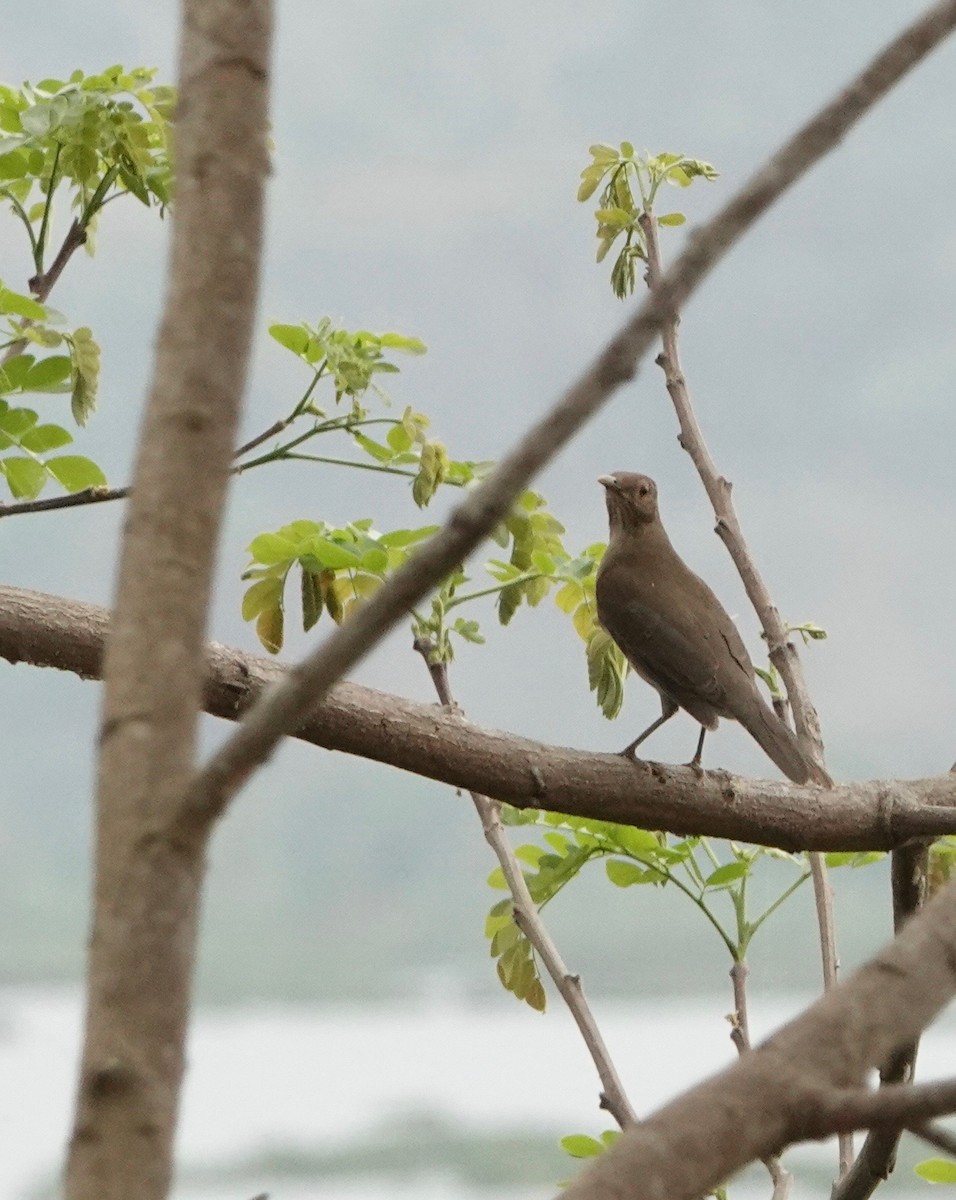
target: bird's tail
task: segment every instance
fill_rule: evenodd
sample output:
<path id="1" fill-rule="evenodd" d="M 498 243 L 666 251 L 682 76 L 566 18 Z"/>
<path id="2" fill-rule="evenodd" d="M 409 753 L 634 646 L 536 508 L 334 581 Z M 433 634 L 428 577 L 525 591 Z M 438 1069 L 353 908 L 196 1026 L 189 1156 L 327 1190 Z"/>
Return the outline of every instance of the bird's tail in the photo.
<path id="1" fill-rule="evenodd" d="M 832 787 L 832 781 L 827 773 L 802 750 L 794 734 L 786 724 L 780 720 L 769 706 L 758 696 L 758 705 L 745 726 L 765 752 L 783 773 L 793 782 L 802 784 L 810 780 L 827 787 Z"/>

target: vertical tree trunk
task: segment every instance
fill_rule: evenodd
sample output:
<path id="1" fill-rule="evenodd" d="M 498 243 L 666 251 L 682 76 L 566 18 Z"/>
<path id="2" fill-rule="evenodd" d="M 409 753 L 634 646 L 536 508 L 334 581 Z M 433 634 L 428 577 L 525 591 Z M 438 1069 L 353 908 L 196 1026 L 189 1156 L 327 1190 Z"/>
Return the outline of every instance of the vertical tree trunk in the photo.
<path id="1" fill-rule="evenodd" d="M 84 1048 L 75 1123 L 67 1167 L 68 1200 L 156 1200 L 167 1195 L 184 1054 L 207 831 L 203 826 L 173 837 L 169 819 L 195 767 L 196 728 L 201 704 L 207 610 L 228 472 L 245 380 L 258 282 L 266 156 L 267 92 L 271 22 L 270 0 L 185 0 L 182 12 L 179 103 L 176 127 L 177 181 L 168 290 L 122 550 L 116 613 L 107 648 L 98 787 L 95 893 Z"/>

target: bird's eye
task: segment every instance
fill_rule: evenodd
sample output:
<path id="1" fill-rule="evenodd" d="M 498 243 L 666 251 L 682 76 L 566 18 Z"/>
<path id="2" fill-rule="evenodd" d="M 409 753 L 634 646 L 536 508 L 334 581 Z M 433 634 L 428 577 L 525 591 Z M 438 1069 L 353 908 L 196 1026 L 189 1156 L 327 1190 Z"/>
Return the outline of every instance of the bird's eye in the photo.
<path id="1" fill-rule="evenodd" d="M 641 484 L 638 490 L 640 498 L 646 497 L 649 493 L 649 486 Z"/>

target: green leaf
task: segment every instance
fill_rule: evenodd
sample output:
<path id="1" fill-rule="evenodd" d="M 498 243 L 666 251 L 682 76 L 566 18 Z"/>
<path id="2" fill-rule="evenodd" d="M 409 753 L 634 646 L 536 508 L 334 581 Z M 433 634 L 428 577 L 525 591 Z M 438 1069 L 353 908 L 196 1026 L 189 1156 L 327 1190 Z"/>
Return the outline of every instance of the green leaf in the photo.
<path id="1" fill-rule="evenodd" d="M 594 1157 L 603 1153 L 606 1147 L 603 1143 L 590 1136 L 582 1134 L 574 1134 L 560 1138 L 560 1145 L 567 1154 L 575 1158 L 585 1158 Z"/>
<path id="2" fill-rule="evenodd" d="M 0 313 L 20 316 L 32 320 L 44 320 L 47 314 L 44 306 L 33 298 L 13 291 L 0 285 Z"/>
<path id="3" fill-rule="evenodd" d="M 72 362 L 70 356 L 56 355 L 42 359 L 34 364 L 29 370 L 23 382 L 24 391 L 42 392 L 60 390 L 58 386 L 71 376 Z"/>
<path id="4" fill-rule="evenodd" d="M 298 556 L 298 546 L 288 539 L 279 534 L 273 533 L 267 533 L 256 536 L 248 547 L 248 551 L 254 560 L 265 565 L 272 565 L 288 561 Z"/>
<path id="5" fill-rule="evenodd" d="M 259 580 L 250 586 L 246 591 L 242 600 L 241 613 L 244 620 L 251 621 L 258 617 L 264 610 L 280 607 L 284 588 L 284 576 L 270 576 Z"/>
<path id="6" fill-rule="evenodd" d="M 826 865 L 833 868 L 846 867 L 857 868 L 866 866 L 881 860 L 886 857 L 885 852 L 873 851 L 866 852 L 860 851 L 853 852 L 830 852 L 824 855 Z"/>
<path id="7" fill-rule="evenodd" d="M 501 928 L 513 922 L 513 903 L 510 896 L 497 902 L 489 911 L 485 924 L 485 937 L 491 939 Z"/>
<path id="8" fill-rule="evenodd" d="M 937 1158 L 920 1161 L 914 1168 L 914 1173 L 931 1183 L 956 1183 L 956 1162 L 948 1159 Z"/>
<path id="9" fill-rule="evenodd" d="M 71 406 L 73 416 L 78 425 L 84 426 L 95 408 L 100 368 L 100 349 L 88 327 L 79 327 L 68 338 L 72 351 L 72 374 L 73 392 Z"/>
<path id="10" fill-rule="evenodd" d="M 524 997 L 526 1004 L 534 1010 L 538 1012 L 544 1012 L 546 1008 L 546 996 L 543 985 L 537 974 L 531 983 L 527 988 Z"/>
<path id="11" fill-rule="evenodd" d="M 627 227 L 631 223 L 635 214 L 632 212 L 619 207 L 598 209 L 595 216 L 603 225 Z"/>
<path id="12" fill-rule="evenodd" d="M 276 654 L 281 650 L 283 642 L 283 612 L 281 606 L 267 609 L 260 613 L 256 623 L 256 631 L 261 643 L 268 652 Z"/>
<path id="13" fill-rule="evenodd" d="M 420 508 L 426 506 L 432 498 L 440 485 L 445 480 L 449 459 L 445 448 L 440 442 L 427 442 L 422 446 L 418 472 L 412 484 L 412 495 L 415 502 Z"/>
<path id="14" fill-rule="evenodd" d="M 582 181 L 579 186 L 576 197 L 579 202 L 584 202 L 590 199 L 599 186 L 604 173 L 603 169 L 600 168 L 596 170 L 589 168 L 582 172 Z"/>
<path id="15" fill-rule="evenodd" d="M 374 441 L 358 431 L 352 430 L 352 436 L 359 446 L 380 463 L 389 463 L 394 457 L 393 450 Z"/>
<path id="16" fill-rule="evenodd" d="M 622 888 L 647 882 L 647 870 L 625 860 L 612 858 L 606 861 L 606 872 L 610 881 L 617 886 Z"/>
<path id="17" fill-rule="evenodd" d="M 20 443 L 23 448 L 34 453 L 44 453 L 71 443 L 73 440 L 71 435 L 63 428 L 55 424 L 36 425 L 21 437 Z"/>
<path id="18" fill-rule="evenodd" d="M 310 340 L 310 333 L 303 325 L 296 325 L 275 323 L 269 326 L 268 331 L 271 337 L 282 346 L 299 356 L 303 356 Z"/>
<path id="19" fill-rule="evenodd" d="M 107 483 L 106 476 L 96 463 L 84 456 L 60 456 L 46 460 L 45 465 L 47 470 L 68 492 L 72 493 L 95 487 L 105 487 Z"/>
<path id="20" fill-rule="evenodd" d="M 21 180 L 28 174 L 29 166 L 28 156 L 22 150 L 17 149 L 0 155 L 0 180 Z"/>
<path id="21" fill-rule="evenodd" d="M 324 606 L 322 589 L 321 572 L 312 572 L 303 567 L 301 573 L 301 599 L 303 614 L 303 628 L 306 633 L 316 624 L 320 617 Z"/>
<path id="22" fill-rule="evenodd" d="M 38 418 L 36 412 L 25 408 L 9 408 L 5 407 L 5 411 L 0 412 L 0 432 L 16 443 L 20 442 L 24 434 L 35 426 Z"/>
<path id="23" fill-rule="evenodd" d="M 47 477 L 42 464 L 32 458 L 16 456 L 10 456 L 0 460 L 0 468 L 6 477 L 11 494 L 18 500 L 34 500 L 43 488 Z"/>
<path id="24" fill-rule="evenodd" d="M 420 339 L 391 332 L 381 334 L 378 340 L 383 347 L 400 350 L 404 352 L 416 355 L 421 355 L 427 353 L 427 347 Z"/>
<path id="25" fill-rule="evenodd" d="M 19 354 L 7 360 L 0 368 L 0 395 L 20 390 L 35 361 L 32 355 L 26 354 Z"/>
<path id="26" fill-rule="evenodd" d="M 417 543 L 437 532 L 440 526 L 433 525 L 411 530 L 397 530 L 384 534 L 378 539 L 380 545 L 386 548 L 403 548 Z"/>
<path id="27" fill-rule="evenodd" d="M 656 833 L 630 826 L 618 825 L 616 829 L 617 839 L 622 847 L 633 855 L 656 857 L 661 849 L 661 841 Z"/>
<path id="28" fill-rule="evenodd" d="M 657 217 L 657 223 L 661 226 L 682 226 L 686 221 L 686 216 L 678 212 L 674 212 Z"/>
<path id="29" fill-rule="evenodd" d="M 555 594 L 555 602 L 560 609 L 567 614 L 572 613 L 584 599 L 584 590 L 578 582 L 572 580 L 562 586 Z"/>
<path id="30" fill-rule="evenodd" d="M 390 429 L 386 436 L 386 441 L 393 451 L 397 453 L 401 453 L 408 450 L 413 444 L 413 438 L 402 424 L 397 424 Z"/>
<path id="31" fill-rule="evenodd" d="M 313 557 L 325 567 L 334 570 L 348 569 L 363 565 L 357 552 L 340 544 L 320 536 L 314 536 L 309 539 L 302 551 Z"/>
<path id="32" fill-rule="evenodd" d="M 485 639 L 480 632 L 480 628 L 477 621 L 458 618 L 452 627 L 457 634 L 467 641 L 474 644 L 484 644 Z"/>
<path id="33" fill-rule="evenodd" d="M 737 861 L 724 864 L 713 871 L 705 881 L 705 886 L 709 888 L 724 886 L 741 878 L 749 873 L 749 863 L 742 861 Z"/>

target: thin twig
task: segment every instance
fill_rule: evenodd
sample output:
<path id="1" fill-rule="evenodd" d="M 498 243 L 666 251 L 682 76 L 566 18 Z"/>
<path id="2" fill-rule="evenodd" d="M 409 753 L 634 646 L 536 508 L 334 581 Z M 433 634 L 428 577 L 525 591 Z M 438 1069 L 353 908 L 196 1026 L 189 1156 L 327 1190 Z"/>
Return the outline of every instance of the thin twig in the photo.
<path id="1" fill-rule="evenodd" d="M 956 0 L 945 0 L 915 22 L 878 54 L 857 78 L 798 131 L 714 217 L 689 238 L 685 250 L 637 312 L 557 404 L 502 459 L 496 469 L 455 508 L 445 526 L 411 558 L 337 630 L 246 716 L 241 727 L 219 748 L 196 775 L 181 803 L 180 820 L 185 824 L 214 821 L 252 771 L 270 755 L 280 738 L 294 728 L 308 709 L 473 550 L 504 517 L 525 485 L 635 372 L 671 311 L 679 310 L 712 269 L 776 199 L 840 142 L 853 125 L 956 25 Z"/>
<path id="2" fill-rule="evenodd" d="M 78 219 L 74 219 L 70 226 L 58 252 L 48 270 L 41 275 L 35 275 L 29 282 L 30 289 L 39 302 L 44 303 L 75 251 L 84 245 L 87 239 L 86 228 Z"/>
<path id="3" fill-rule="evenodd" d="M 734 996 L 735 1011 L 732 1018 L 731 1038 L 740 1055 L 748 1053 L 751 1048 L 749 1029 L 746 982 L 749 970 L 745 961 L 736 958 L 730 972 Z M 772 1200 L 788 1200 L 794 1180 L 793 1174 L 782 1165 L 780 1158 L 776 1155 L 767 1155 L 762 1160 L 770 1175 L 773 1183 L 773 1191 Z"/>
<path id="4" fill-rule="evenodd" d="M 531 896 L 519 862 L 515 856 L 500 818 L 499 803 L 475 791 L 468 791 L 478 813 L 486 840 L 497 857 L 511 893 L 516 923 L 531 943 L 575 1020 L 602 1083 L 601 1107 L 608 1111 L 622 1129 L 637 1120 L 586 999 L 579 975 L 569 972 Z M 432 660 L 434 645 L 428 638 L 416 638 L 413 648 L 423 657 L 442 705 L 450 712 L 460 713 L 451 692 L 446 663 Z"/>
<path id="5" fill-rule="evenodd" d="M 52 289 L 73 253 L 87 241 L 86 229 L 78 220 L 74 219 L 49 270 L 42 275 L 34 275 L 29 282 L 30 290 L 40 303 L 45 303 Z M 8 346 L 0 359 L 0 366 L 22 354 L 27 344 L 26 338 L 19 338 Z M 27 319 L 26 324 L 32 323 Z"/>
<path id="6" fill-rule="evenodd" d="M 822 743 L 817 715 L 809 697 L 796 648 L 786 640 L 786 632 L 746 542 L 732 500 L 730 483 L 718 472 L 694 410 L 680 358 L 678 331 L 679 317 L 675 309 L 661 327 L 662 351 L 658 358 L 680 427 L 680 444 L 690 456 L 714 508 L 718 530 L 738 570 L 771 647 L 780 646 L 789 671 L 784 677 L 788 693 L 798 698 L 792 706 L 797 722 L 797 732 L 802 746 L 816 766 L 817 782 L 832 784 L 822 765 Z M 833 987 L 837 979 L 838 961 L 832 895 L 824 860 L 820 855 L 809 855 L 813 883 L 824 987 Z M 647 281 L 652 293 L 660 284 L 663 274 L 656 218 L 647 210 L 639 217 L 647 250 Z M 852 1133 L 839 1137 L 839 1176 L 845 1176 L 853 1161 Z"/>
<path id="7" fill-rule="evenodd" d="M 914 1040 L 956 994 L 956 885 L 946 885 L 886 948 L 748 1055 L 684 1093 L 621 1134 L 609 1151 L 596 1157 L 564 1191 L 565 1200 L 652 1200 L 656 1197 L 684 1200 L 700 1197 L 758 1157 L 781 1150 L 793 1142 L 822 1137 L 858 1120 L 862 1125 L 923 1119 L 956 1101 L 956 1086 L 947 1098 L 938 1087 L 932 1100 L 925 1089 L 882 1094 L 863 1087 L 872 1062 L 884 1061 L 898 1042 Z"/>
<path id="8" fill-rule="evenodd" d="M 657 361 L 664 372 L 666 385 L 679 421 L 681 445 L 690 455 L 715 510 L 718 528 L 745 585 L 771 646 L 785 644 L 786 636 L 782 623 L 744 538 L 732 500 L 730 484 L 718 471 L 706 443 L 694 409 L 680 359 L 678 332 L 679 318 L 675 311 L 664 323 L 661 332 L 663 349 Z M 824 862 L 819 855 L 810 855 L 810 865 L 813 881 L 825 988 L 834 986 L 837 976 L 837 958 L 832 896 Z M 802 699 L 792 707 L 805 725 L 797 730 L 804 748 L 822 766 L 822 753 L 818 719 L 809 698 L 795 647 L 791 646 L 787 658 L 789 669 L 786 685 Z M 658 287 L 663 274 L 656 222 L 652 213 L 644 212 L 640 219 L 647 249 L 648 284 L 652 291 Z M 848 1134 L 840 1143 L 840 1175 L 844 1175 L 853 1161 L 852 1139 Z M 808 714 L 812 714 L 811 724 L 807 726 Z"/>
<path id="9" fill-rule="evenodd" d="M 787 644 L 786 631 L 745 540 L 731 496 L 731 484 L 718 470 L 708 448 L 692 405 L 680 361 L 677 331 L 679 320 L 676 308 L 668 314 L 661 327 L 663 350 L 657 361 L 664 372 L 666 386 L 672 400 L 680 427 L 679 441 L 694 463 L 714 510 L 718 532 L 728 549 L 767 637 L 771 655 L 784 680 L 803 748 L 822 763 L 822 746 L 817 715 L 810 700 L 795 647 Z M 651 213 L 643 213 L 640 222 L 645 235 L 648 259 L 648 284 L 652 293 L 660 289 L 665 278 L 661 261 L 656 221 Z"/>
<path id="10" fill-rule="evenodd" d="M 906 1127 L 909 1132 L 925 1141 L 949 1156 L 956 1159 L 956 1136 L 936 1125 L 928 1124 L 913 1124 Z"/>
<path id="11" fill-rule="evenodd" d="M 90 487 L 67 495 L 7 504 L 0 502 L 0 518 L 16 515 L 76 507 L 127 498 L 131 493 L 131 488 L 126 486 L 118 488 Z"/>
<path id="12" fill-rule="evenodd" d="M 881 1127 L 870 1130 L 850 1171 L 842 1177 L 834 1190 L 831 1200 L 866 1200 L 895 1168 L 897 1151 L 901 1130 L 893 1127 Z M 927 890 L 928 842 L 914 842 L 893 850 L 891 874 L 893 903 L 894 929 L 898 933 L 908 920 L 925 905 Z M 880 1087 L 910 1082 L 913 1077 L 919 1042 L 915 1041 L 898 1048 L 880 1070 Z"/>

